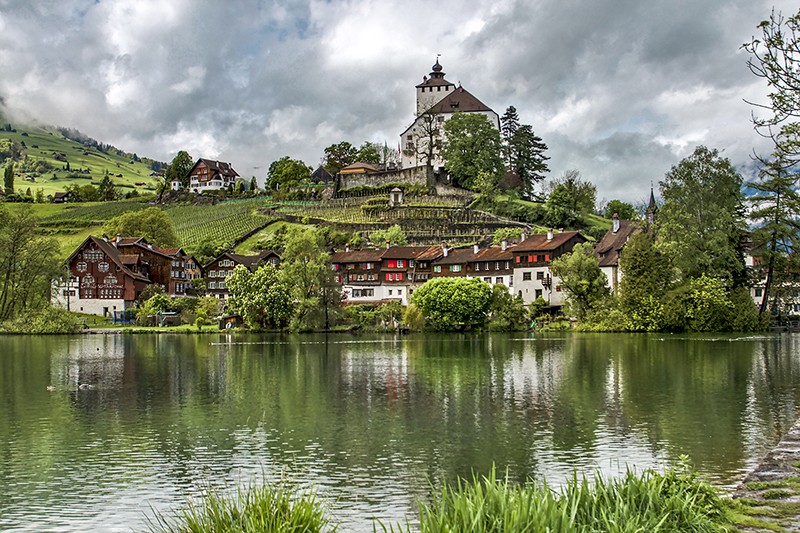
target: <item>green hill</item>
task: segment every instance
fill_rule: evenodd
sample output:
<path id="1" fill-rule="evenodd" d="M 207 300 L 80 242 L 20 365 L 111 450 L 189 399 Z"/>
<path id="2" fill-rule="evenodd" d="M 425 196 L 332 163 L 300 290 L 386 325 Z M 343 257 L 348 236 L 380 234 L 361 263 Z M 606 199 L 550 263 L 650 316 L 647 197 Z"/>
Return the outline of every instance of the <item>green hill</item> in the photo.
<path id="1" fill-rule="evenodd" d="M 47 196 L 63 190 L 69 185 L 97 184 L 107 173 L 122 194 L 136 189 L 141 193 L 156 190 L 157 178 L 153 176 L 154 168 L 160 168 L 160 163 L 128 153 L 85 136 L 74 130 L 23 126 L 4 123 L 0 125 L 0 167 L 5 167 L 12 161 L 15 168 L 15 192 L 24 193 L 29 187 L 34 194 L 40 188 Z"/>

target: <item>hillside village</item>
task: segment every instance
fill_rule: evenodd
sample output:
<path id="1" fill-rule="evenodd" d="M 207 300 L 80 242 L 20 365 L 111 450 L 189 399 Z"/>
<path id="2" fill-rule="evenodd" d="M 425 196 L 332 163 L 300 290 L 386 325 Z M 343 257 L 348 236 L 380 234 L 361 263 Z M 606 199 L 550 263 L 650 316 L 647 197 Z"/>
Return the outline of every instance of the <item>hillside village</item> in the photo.
<path id="1" fill-rule="evenodd" d="M 534 189 L 546 168 L 545 145 L 525 126 L 519 126 L 512 106 L 502 117 L 466 89 L 448 81 L 438 60 L 416 88 L 415 120 L 400 133 L 397 152 L 384 148 L 379 161 L 346 161 L 336 169 L 322 165 L 299 180 L 268 177 L 264 193 L 259 192 L 255 178 L 244 180 L 231 163 L 202 158 L 192 162 L 183 151 L 180 171 L 174 162 L 150 174 L 149 190 L 158 194 L 153 202 L 171 213 L 209 197 L 216 202 L 247 201 L 255 210 L 232 240 L 220 241 L 215 252 L 195 258 L 200 237 L 189 239 L 185 234 L 178 246 L 161 246 L 140 235 L 83 235 L 66 260 L 70 276 L 54 286 L 52 303 L 70 311 L 129 321 L 151 287 L 157 287 L 171 298 L 208 295 L 225 304 L 231 296 L 227 281 L 239 264 L 252 272 L 266 263 L 278 268 L 282 260 L 280 249 L 258 249 L 251 253 L 241 253 L 233 249 L 275 222 L 332 227 L 366 237 L 397 227 L 408 242 L 361 242 L 344 246 L 328 245 L 325 251 L 344 304 L 410 304 L 413 294 L 428 281 L 441 278 L 480 279 L 491 287 L 501 287 L 525 306 L 536 305 L 540 312 L 556 315 L 568 301 L 570 292 L 552 268 L 554 261 L 572 252 L 578 244 L 591 243 L 607 292 L 616 294 L 621 280 L 620 256 L 634 234 L 653 234 L 658 207 L 653 192 L 640 220 L 621 220 L 617 212 L 606 212 L 611 221 L 594 215 L 594 187 L 571 175 L 553 182 L 592 191 L 591 210 L 554 218 L 551 201 L 559 187 L 552 186 L 548 202 L 537 201 Z M 502 171 L 486 183 L 478 183 L 473 174 L 486 171 L 473 169 L 460 177 L 447 162 L 447 149 L 457 134 L 447 128 L 466 117 L 488 130 L 506 159 Z M 516 131 L 527 132 L 528 160 L 500 146 L 502 130 L 509 147 Z M 77 205 L 81 189 L 76 187 L 48 195 L 50 202 Z M 764 279 L 756 277 L 747 287 L 753 302 L 760 307 L 765 297 Z M 189 224 L 194 225 L 216 206 L 199 203 Z M 788 313 L 800 311 L 791 298 L 782 303 Z M 747 255 L 748 267 L 758 266 L 760 259 Z M 107 169 L 97 189 L 110 183 Z M 573 226 L 566 231 L 552 222 Z M 470 129 L 465 138 L 479 135 Z M 626 216 L 634 218 L 632 206 Z"/>

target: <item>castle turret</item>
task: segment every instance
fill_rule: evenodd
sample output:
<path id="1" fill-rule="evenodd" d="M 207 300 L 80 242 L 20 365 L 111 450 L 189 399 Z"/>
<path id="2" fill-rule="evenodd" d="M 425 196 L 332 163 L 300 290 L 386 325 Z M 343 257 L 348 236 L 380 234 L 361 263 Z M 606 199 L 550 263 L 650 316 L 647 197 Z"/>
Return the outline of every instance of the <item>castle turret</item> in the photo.
<path id="1" fill-rule="evenodd" d="M 438 61 L 438 57 L 429 75 L 424 77 L 422 83 L 416 86 L 417 92 L 417 103 L 416 112 L 418 116 L 425 112 L 455 89 L 455 85 L 446 80 L 443 68 Z"/>

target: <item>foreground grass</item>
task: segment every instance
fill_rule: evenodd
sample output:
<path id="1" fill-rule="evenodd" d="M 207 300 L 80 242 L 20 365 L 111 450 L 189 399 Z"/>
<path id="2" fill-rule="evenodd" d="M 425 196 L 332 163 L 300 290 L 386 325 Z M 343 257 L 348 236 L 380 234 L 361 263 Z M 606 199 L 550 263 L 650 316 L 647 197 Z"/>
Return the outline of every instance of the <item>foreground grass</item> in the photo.
<path id="1" fill-rule="evenodd" d="M 467 532 L 549 532 L 553 533 L 592 532 L 626 533 L 631 532 L 712 532 L 735 531 L 731 523 L 733 503 L 719 495 L 716 489 L 698 479 L 696 474 L 683 466 L 661 473 L 650 471 L 640 474 L 630 471 L 620 479 L 608 480 L 597 474 L 592 477 L 573 476 L 560 491 L 553 490 L 545 483 L 531 482 L 523 486 L 497 477 L 494 470 L 487 476 L 445 485 L 432 496 L 429 503 L 419 502 L 418 526 L 384 523 L 377 519 L 373 530 L 394 533 L 417 531 L 424 533 Z M 246 532 L 331 531 L 337 528 L 313 493 L 301 493 L 282 484 L 247 489 L 230 499 L 211 492 L 198 504 L 193 504 L 170 520 L 159 518 L 154 531 L 167 532 L 242 531 Z"/>
<path id="2" fill-rule="evenodd" d="M 335 531 L 336 527 L 329 522 L 322 506 L 313 492 L 303 492 L 285 483 L 271 485 L 253 486 L 241 491 L 233 498 L 211 491 L 207 493 L 200 503 L 190 505 L 173 517 L 158 516 L 150 530 L 168 533 L 208 532 L 281 533 L 313 533 L 325 531 Z"/>

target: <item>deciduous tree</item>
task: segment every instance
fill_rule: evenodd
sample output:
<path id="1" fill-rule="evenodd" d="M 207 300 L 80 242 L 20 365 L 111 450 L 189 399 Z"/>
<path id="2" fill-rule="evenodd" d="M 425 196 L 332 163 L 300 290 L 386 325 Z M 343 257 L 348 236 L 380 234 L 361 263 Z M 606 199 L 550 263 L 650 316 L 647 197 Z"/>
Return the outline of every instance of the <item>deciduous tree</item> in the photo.
<path id="1" fill-rule="evenodd" d="M 110 220 L 103 229 L 106 234 L 136 237 L 143 237 L 152 244 L 160 246 L 177 246 L 179 243 L 174 225 L 168 215 L 157 207 L 151 207 L 144 210 L 124 213 Z"/>
<path id="2" fill-rule="evenodd" d="M 551 227 L 572 227 L 582 224 L 586 215 L 594 211 L 596 200 L 596 188 L 592 183 L 582 180 L 580 174 L 577 170 L 569 170 L 551 184 L 552 189 L 545 203 L 546 213 L 545 220 Z"/>
<path id="3" fill-rule="evenodd" d="M 491 177 L 491 182 L 494 188 L 503 172 L 503 161 L 501 153 L 501 142 L 499 130 L 483 114 L 455 112 L 451 118 L 444 123 L 444 128 L 446 140 L 442 153 L 446 169 L 455 184 L 462 187 L 472 189 L 478 176 L 482 171 Z"/>
<path id="4" fill-rule="evenodd" d="M 253 273 L 242 265 L 237 265 L 232 274 L 225 280 L 231 296 L 230 301 L 231 307 L 241 313 L 245 323 L 251 327 L 280 329 L 285 327 L 290 321 L 294 306 L 290 287 L 286 280 L 271 263 L 258 267 Z"/>
<path id="5" fill-rule="evenodd" d="M 414 292 L 411 302 L 417 307 L 425 318 L 428 326 L 432 329 L 440 331 L 458 331 L 478 329 L 485 325 L 491 302 L 492 293 L 489 284 L 477 278 L 436 278 L 427 282 Z"/>
<path id="6" fill-rule="evenodd" d="M 347 141 L 343 141 L 329 146 L 324 149 L 323 166 L 331 175 L 335 175 L 344 167 L 356 162 L 359 150 Z"/>
<path id="7" fill-rule="evenodd" d="M 561 279 L 561 284 L 566 294 L 569 311 L 580 320 L 584 319 L 589 312 L 605 300 L 609 295 L 606 276 L 601 270 L 592 244 L 587 242 L 577 244 L 571 253 L 565 254 L 553 261 L 551 268 L 552 273 Z"/>
<path id="8" fill-rule="evenodd" d="M 637 216 L 636 208 L 631 204 L 620 200 L 614 199 L 607 203 L 603 212 L 606 219 L 607 218 L 612 218 L 614 214 L 617 214 L 621 220 L 634 220 Z"/>
<path id="9" fill-rule="evenodd" d="M 268 190 L 285 192 L 290 188 L 298 185 L 302 182 L 310 179 L 312 169 L 301 160 L 292 159 L 288 156 L 284 156 L 278 160 L 271 163 L 268 171 L 267 186 Z"/>
<path id="10" fill-rule="evenodd" d="M 726 280 L 736 285 L 744 282 L 744 264 L 741 243 L 745 228 L 741 188 L 743 180 L 728 159 L 720 157 L 717 151 L 699 145 L 693 153 L 671 169 L 660 183 L 661 195 L 664 201 L 656 220 L 658 243 L 664 252 L 671 256 L 683 279 L 696 278 L 703 274 Z"/>
<path id="11" fill-rule="evenodd" d="M 9 195 L 14 193 L 14 170 L 13 163 L 9 163 L 5 168 L 4 175 L 4 192 Z"/>

